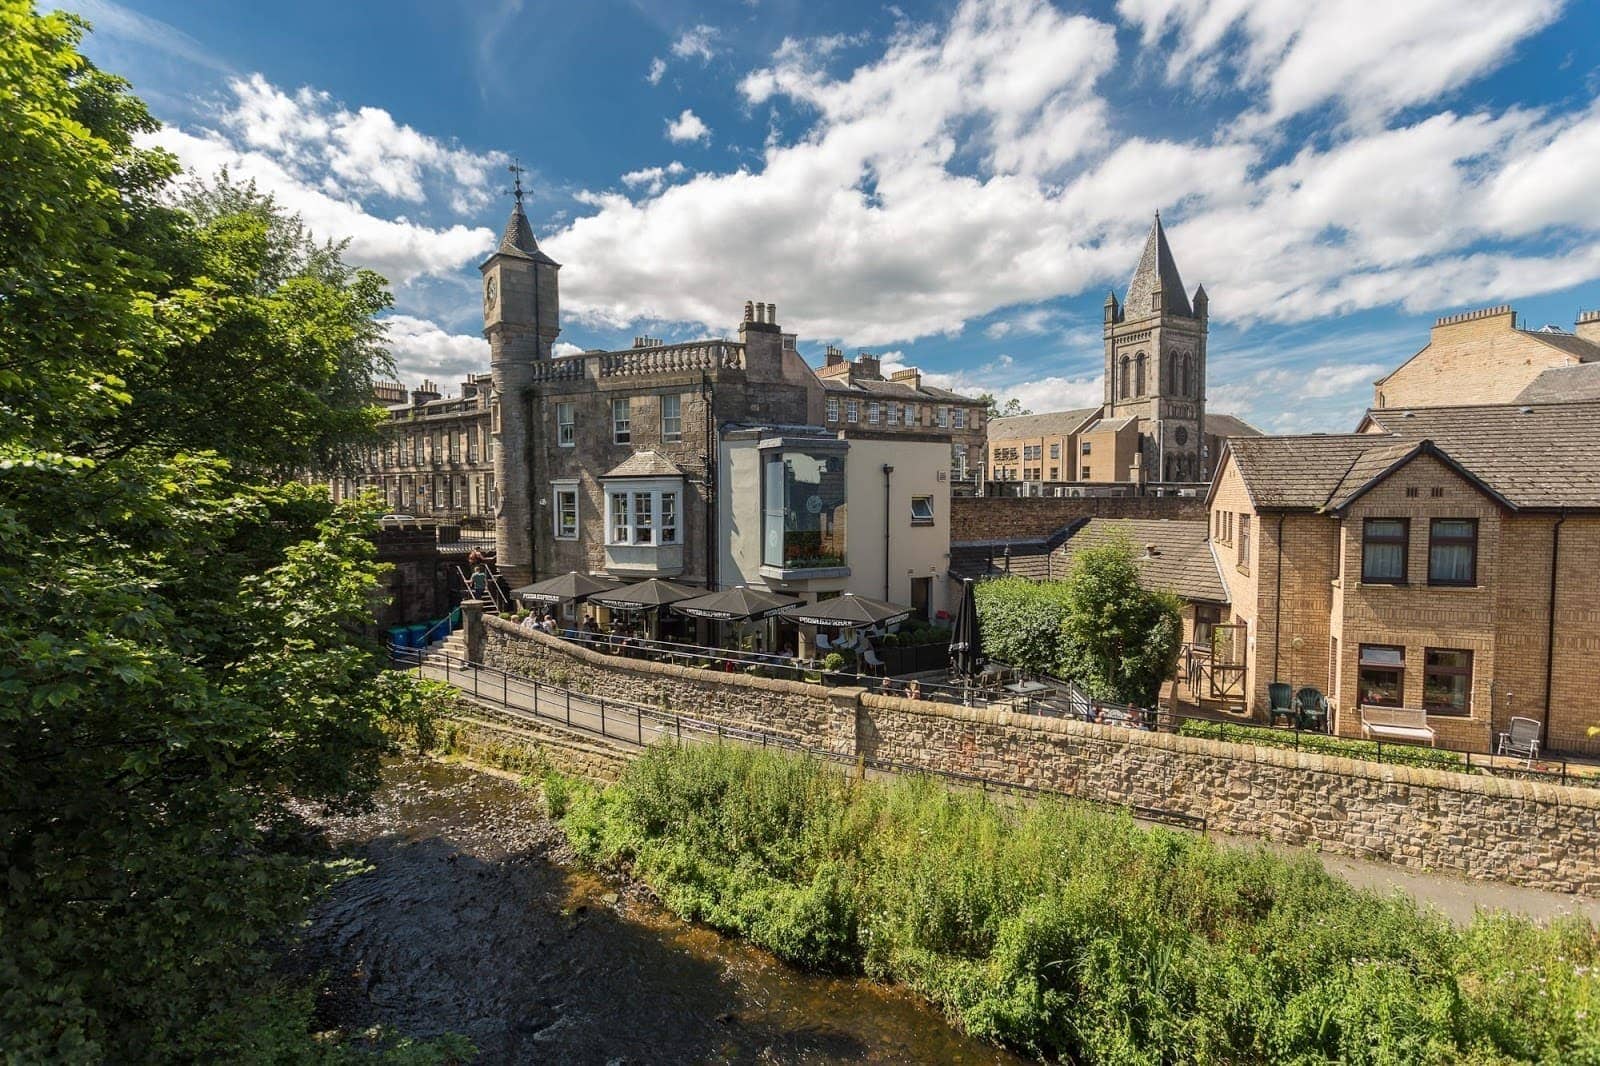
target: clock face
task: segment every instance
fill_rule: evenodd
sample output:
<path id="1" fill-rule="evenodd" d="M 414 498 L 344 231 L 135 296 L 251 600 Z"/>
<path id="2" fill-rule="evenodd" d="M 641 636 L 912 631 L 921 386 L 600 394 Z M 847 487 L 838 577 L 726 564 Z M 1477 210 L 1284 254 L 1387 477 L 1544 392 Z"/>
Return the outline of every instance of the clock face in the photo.
<path id="1" fill-rule="evenodd" d="M 484 302 L 486 311 L 492 311 L 495 306 L 497 298 L 497 278 L 492 275 L 486 279 L 485 285 Z"/>

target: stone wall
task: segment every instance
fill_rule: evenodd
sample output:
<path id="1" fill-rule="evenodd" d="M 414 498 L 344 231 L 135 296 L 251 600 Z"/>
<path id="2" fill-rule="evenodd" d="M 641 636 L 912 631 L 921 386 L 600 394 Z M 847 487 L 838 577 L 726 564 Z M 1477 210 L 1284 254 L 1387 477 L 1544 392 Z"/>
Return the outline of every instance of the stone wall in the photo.
<path id="1" fill-rule="evenodd" d="M 476 763 L 520 773 L 536 773 L 548 769 L 602 783 L 615 781 L 635 753 L 608 743 L 585 743 L 562 729 L 504 713 L 488 705 L 462 699 L 447 723 L 448 753 Z"/>
<path id="2" fill-rule="evenodd" d="M 722 724 L 783 735 L 811 748 L 928 771 L 981 776 L 1002 783 L 1053 790 L 1095 801 L 1147 807 L 1203 818 L 1210 830 L 1317 847 L 1332 852 L 1570 892 L 1600 892 L 1600 791 L 1377 763 L 882 696 L 851 688 L 831 688 L 617 658 L 537 634 L 522 634 L 508 623 L 489 617 L 484 659 L 488 665 L 610 698 L 653 705 Z"/>

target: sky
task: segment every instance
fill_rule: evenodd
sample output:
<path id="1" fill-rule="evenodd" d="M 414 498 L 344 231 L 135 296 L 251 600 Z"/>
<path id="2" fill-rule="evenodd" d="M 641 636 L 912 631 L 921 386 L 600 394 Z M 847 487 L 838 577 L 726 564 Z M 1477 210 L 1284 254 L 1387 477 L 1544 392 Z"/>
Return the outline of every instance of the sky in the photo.
<path id="1" fill-rule="evenodd" d="M 561 263 L 562 352 L 627 346 L 639 333 L 674 341 L 735 334 L 745 299 L 768 301 L 814 365 L 829 344 L 922 368 L 930 383 L 1017 399 L 1036 412 L 1100 403 L 1106 292 L 1123 293 L 1157 209 L 1186 285 L 1210 295 L 1208 404 L 1274 433 L 1353 430 L 1377 377 L 1418 351 L 1436 315 L 1511 302 L 1530 326 L 1572 327 L 1577 311 L 1600 303 L 1600 2 L 1551 0 L 993 0 L 881 5 L 823 0 L 739 0 L 718 4 L 519 0 L 237 3 L 184 0 L 62 0 L 95 25 L 83 48 L 98 65 L 126 77 L 165 126 L 150 137 L 198 173 L 248 177 L 393 285 L 390 345 L 403 381 L 435 380 L 452 392 L 466 372 L 487 370 L 478 270 L 506 222 L 513 160 L 525 168 L 526 207 L 542 247 Z"/>

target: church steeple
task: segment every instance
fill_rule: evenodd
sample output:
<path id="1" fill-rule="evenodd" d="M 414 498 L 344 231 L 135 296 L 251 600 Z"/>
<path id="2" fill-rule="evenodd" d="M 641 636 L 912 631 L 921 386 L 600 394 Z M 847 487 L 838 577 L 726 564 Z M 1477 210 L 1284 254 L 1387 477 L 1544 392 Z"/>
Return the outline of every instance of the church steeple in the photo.
<path id="1" fill-rule="evenodd" d="M 525 171 L 518 164 L 512 164 L 509 169 L 515 176 L 513 192 L 514 204 L 497 250 L 498 254 L 521 257 L 544 263 L 555 264 L 552 260 L 540 250 L 528 220 L 523 210 L 523 192 L 520 175 Z"/>
<path id="2" fill-rule="evenodd" d="M 1129 285 L 1123 304 L 1123 312 L 1126 318 L 1139 318 L 1158 313 L 1167 313 L 1193 318 L 1194 314 L 1169 246 L 1157 211 L 1140 259 Z"/>

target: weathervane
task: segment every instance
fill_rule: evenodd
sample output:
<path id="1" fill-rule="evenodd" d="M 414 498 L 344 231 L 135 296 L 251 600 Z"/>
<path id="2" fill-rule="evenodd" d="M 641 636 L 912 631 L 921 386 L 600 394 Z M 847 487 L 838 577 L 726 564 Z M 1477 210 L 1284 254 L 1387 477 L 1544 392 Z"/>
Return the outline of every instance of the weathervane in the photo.
<path id="1" fill-rule="evenodd" d="M 523 193 L 521 178 L 522 174 L 525 173 L 525 168 L 521 167 L 518 160 L 515 156 L 513 161 L 508 167 L 508 171 L 514 175 L 514 185 L 512 190 L 517 208 L 522 207 Z"/>

